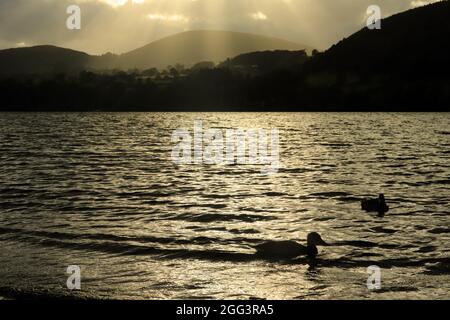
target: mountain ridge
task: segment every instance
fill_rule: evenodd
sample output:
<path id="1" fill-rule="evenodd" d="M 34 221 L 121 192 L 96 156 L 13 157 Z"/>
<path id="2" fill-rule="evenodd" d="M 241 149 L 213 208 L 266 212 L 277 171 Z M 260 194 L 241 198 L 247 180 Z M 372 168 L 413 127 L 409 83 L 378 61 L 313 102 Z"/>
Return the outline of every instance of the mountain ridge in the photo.
<path id="1" fill-rule="evenodd" d="M 159 39 L 148 44 L 120 55 L 108 53 L 101 55 L 90 55 L 84 52 L 52 45 L 40 45 L 29 47 L 4 49 L 0 51 L 0 75 L 70 72 L 78 72 L 84 70 L 120 69 L 124 70 L 131 69 L 165 68 L 169 65 L 181 64 L 191 66 L 198 62 L 207 61 L 218 63 L 241 54 L 257 51 L 274 50 L 298 50 L 302 49 L 311 50 L 309 47 L 286 40 L 260 35 L 238 32 L 211 30 L 196 30 L 179 33 Z"/>
<path id="2" fill-rule="evenodd" d="M 165 67 L 170 64 L 184 64 L 189 66 L 202 61 L 211 61 L 216 63 L 220 63 L 228 58 L 232 58 L 241 54 L 259 51 L 276 50 L 304 50 L 312 51 L 310 47 L 292 42 L 287 40 L 261 35 L 239 32 L 212 30 L 192 30 L 169 36 L 155 41 L 119 56 L 119 66 L 127 68 L 138 68 L 143 69 L 153 67 Z M 155 57 L 151 57 L 155 52 L 157 53 Z"/>
<path id="3" fill-rule="evenodd" d="M 444 1 L 411 10 L 383 19 L 381 30 L 370 30 L 365 28 L 344 39 L 323 53 L 314 52 L 312 56 L 306 56 L 301 52 L 271 51 L 240 55 L 216 67 L 206 63 L 203 68 L 184 69 L 178 66 L 160 71 L 154 70 L 102 73 L 88 72 L 67 76 L 56 75 L 52 78 L 27 77 L 0 81 L 0 87 L 5 107 L 1 110 L 14 111 L 39 110 L 44 111 L 203 111 L 448 111 L 450 100 L 450 1 Z"/>

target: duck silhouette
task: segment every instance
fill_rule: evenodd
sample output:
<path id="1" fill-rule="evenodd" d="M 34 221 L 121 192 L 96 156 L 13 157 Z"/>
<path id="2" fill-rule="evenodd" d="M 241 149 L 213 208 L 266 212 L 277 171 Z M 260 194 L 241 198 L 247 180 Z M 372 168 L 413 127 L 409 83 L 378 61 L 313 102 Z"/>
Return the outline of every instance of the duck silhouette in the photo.
<path id="1" fill-rule="evenodd" d="M 361 208 L 367 212 L 377 212 L 380 214 L 378 215 L 383 215 L 389 211 L 389 207 L 386 203 L 385 199 L 384 194 L 380 194 L 378 198 L 376 199 L 363 199 L 361 202 Z"/>
<path id="2" fill-rule="evenodd" d="M 317 246 L 321 245 L 324 246 L 329 246 L 321 237 L 317 232 L 313 232 L 308 234 L 307 239 L 307 245 L 305 246 L 298 243 L 294 241 L 271 241 L 265 242 L 254 247 L 257 251 L 257 255 L 265 258 L 284 259 L 292 259 L 301 256 L 307 256 L 313 258 L 317 256 L 318 252 Z"/>

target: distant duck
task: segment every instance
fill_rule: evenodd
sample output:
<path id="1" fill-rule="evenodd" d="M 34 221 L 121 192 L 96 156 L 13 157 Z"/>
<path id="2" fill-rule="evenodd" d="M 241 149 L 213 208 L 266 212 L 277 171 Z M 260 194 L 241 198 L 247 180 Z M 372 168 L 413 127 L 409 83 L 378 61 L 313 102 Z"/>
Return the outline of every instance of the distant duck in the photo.
<path id="1" fill-rule="evenodd" d="M 318 253 L 317 245 L 329 246 L 321 237 L 317 232 L 313 232 L 307 235 L 307 246 L 302 245 L 294 241 L 271 241 L 263 243 L 254 247 L 257 251 L 257 255 L 262 256 L 267 258 L 290 259 L 302 256 L 316 257 Z"/>
<path id="2" fill-rule="evenodd" d="M 361 204 L 362 210 L 364 210 L 368 212 L 377 212 L 381 215 L 383 215 L 389 211 L 389 207 L 386 203 L 385 199 L 384 194 L 380 194 L 378 198 L 376 199 L 362 199 Z"/>

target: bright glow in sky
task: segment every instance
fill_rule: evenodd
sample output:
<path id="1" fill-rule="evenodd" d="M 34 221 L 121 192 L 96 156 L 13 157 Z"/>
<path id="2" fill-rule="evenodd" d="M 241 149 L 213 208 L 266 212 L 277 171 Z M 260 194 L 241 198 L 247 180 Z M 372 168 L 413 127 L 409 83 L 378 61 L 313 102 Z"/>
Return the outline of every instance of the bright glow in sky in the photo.
<path id="1" fill-rule="evenodd" d="M 274 36 L 321 49 L 325 49 L 329 46 L 363 27 L 365 23 L 367 6 L 377 3 L 381 8 L 384 17 L 414 7 L 423 5 L 437 0 L 294 0 L 0 0 L 0 48 L 41 44 L 51 44 L 80 50 L 95 54 L 104 53 L 109 51 L 119 53 L 131 50 L 168 35 L 189 30 L 207 29 L 239 31 Z M 82 9 L 82 29 L 78 31 L 68 31 L 65 23 L 67 16 L 66 11 L 67 5 L 77 3 Z"/>

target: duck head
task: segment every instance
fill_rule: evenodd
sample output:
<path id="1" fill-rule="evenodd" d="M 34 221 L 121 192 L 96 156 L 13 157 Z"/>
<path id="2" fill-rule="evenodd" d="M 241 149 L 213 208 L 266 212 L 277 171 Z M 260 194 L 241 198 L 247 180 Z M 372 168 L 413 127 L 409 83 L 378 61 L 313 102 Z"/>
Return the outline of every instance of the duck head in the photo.
<path id="1" fill-rule="evenodd" d="M 329 246 L 321 237 L 319 233 L 315 232 L 311 232 L 313 233 L 309 233 L 307 237 L 307 246 L 310 247 L 315 247 L 320 245 L 323 246 Z"/>

